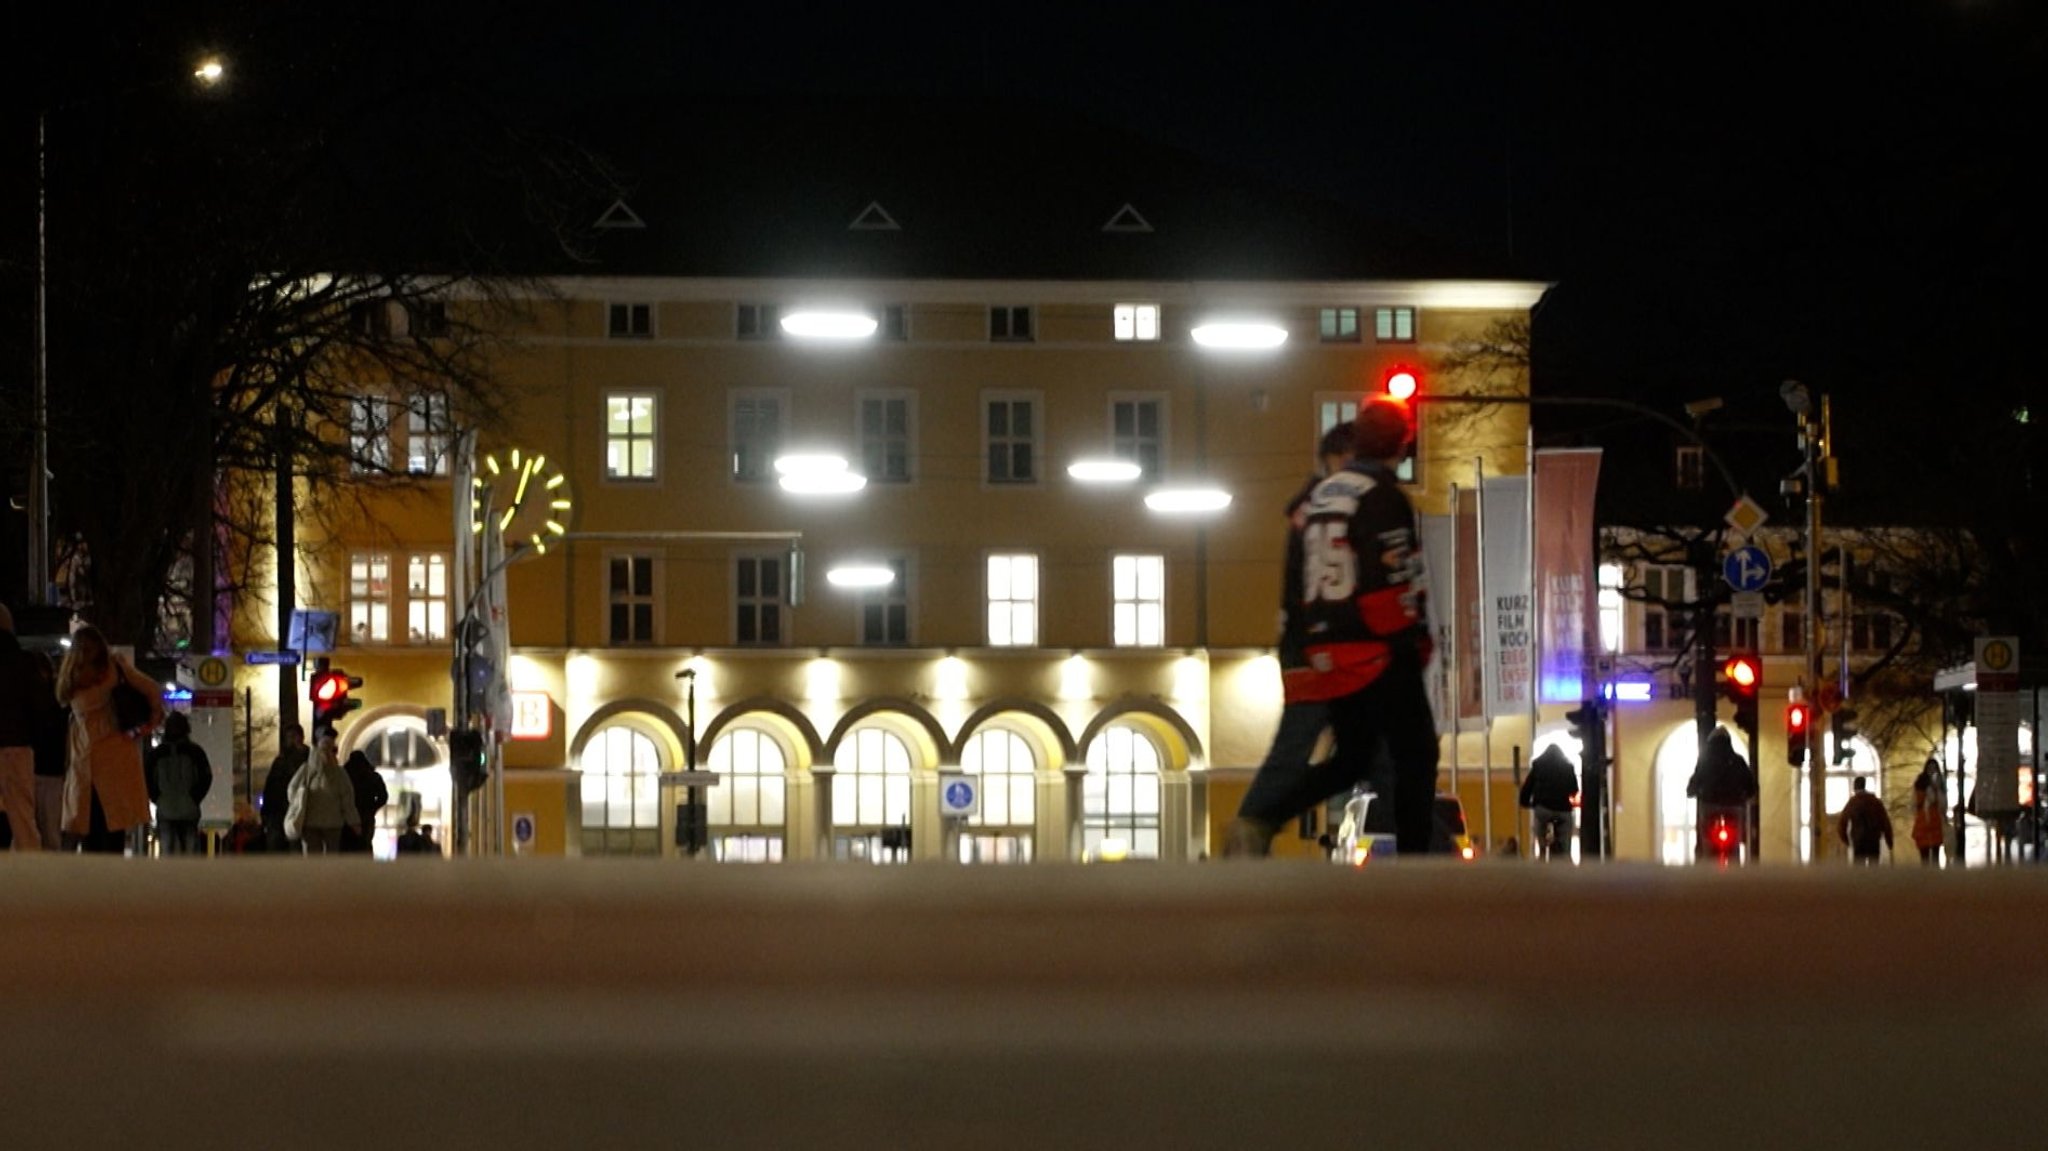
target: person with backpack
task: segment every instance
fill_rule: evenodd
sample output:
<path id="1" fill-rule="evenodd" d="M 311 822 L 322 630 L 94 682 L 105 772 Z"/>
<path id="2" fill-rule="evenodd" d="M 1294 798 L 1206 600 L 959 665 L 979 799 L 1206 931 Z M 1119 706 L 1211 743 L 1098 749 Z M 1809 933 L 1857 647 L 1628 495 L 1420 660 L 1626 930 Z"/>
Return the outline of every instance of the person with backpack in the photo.
<path id="1" fill-rule="evenodd" d="M 161 741 L 146 753 L 144 774 L 150 800 L 155 806 L 157 838 L 164 855 L 202 854 L 199 827 L 202 801 L 212 786 L 213 773 L 206 752 L 191 740 L 190 720 L 183 712 L 171 712 L 164 720 Z"/>
<path id="2" fill-rule="evenodd" d="M 1875 865 L 1879 861 L 1881 845 L 1886 851 L 1892 848 L 1894 832 L 1890 817 L 1882 801 L 1868 790 L 1868 779 L 1858 776 L 1853 783 L 1853 794 L 1838 817 L 1838 834 L 1842 842 L 1850 847 L 1853 860 L 1858 865 Z"/>
<path id="3" fill-rule="evenodd" d="M 1534 845 L 1539 856 L 1551 860 L 1571 861 L 1570 842 L 1573 821 L 1572 802 L 1579 790 L 1575 766 L 1568 755 L 1555 743 L 1534 758 L 1519 793 L 1519 806 L 1532 812 Z"/>

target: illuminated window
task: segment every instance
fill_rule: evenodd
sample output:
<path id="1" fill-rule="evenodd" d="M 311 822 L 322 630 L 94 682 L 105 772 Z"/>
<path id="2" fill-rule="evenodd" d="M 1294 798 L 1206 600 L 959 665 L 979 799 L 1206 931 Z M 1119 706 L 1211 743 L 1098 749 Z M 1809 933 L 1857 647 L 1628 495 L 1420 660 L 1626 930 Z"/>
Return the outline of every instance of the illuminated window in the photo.
<path id="1" fill-rule="evenodd" d="M 1146 479 L 1157 479 L 1161 472 L 1164 450 L 1164 399 L 1126 396 L 1111 398 L 1111 454 L 1117 458 L 1139 464 Z"/>
<path id="2" fill-rule="evenodd" d="M 786 760 L 780 745 L 763 731 L 738 727 L 721 736 L 711 747 L 705 767 L 721 776 L 721 785 L 707 789 L 707 815 L 714 857 L 725 862 L 776 862 L 782 858 L 786 811 Z"/>
<path id="3" fill-rule="evenodd" d="M 447 476 L 449 469 L 454 430 L 449 397 L 445 392 L 424 392 L 414 395 L 408 405 L 408 432 L 407 471 L 413 475 Z"/>
<path id="4" fill-rule="evenodd" d="M 911 763 L 909 748 L 899 736 L 880 727 L 854 729 L 842 742 L 835 757 L 836 771 L 832 779 L 833 826 L 836 858 L 882 863 L 907 861 L 908 851 L 895 845 L 910 825 Z"/>
<path id="5" fill-rule="evenodd" d="M 784 402 L 782 394 L 756 389 L 734 392 L 731 403 L 731 475 L 735 480 L 750 483 L 774 480 L 773 461 L 781 451 Z"/>
<path id="6" fill-rule="evenodd" d="M 1036 762 L 1028 742 L 1014 732 L 998 729 L 979 732 L 968 741 L 961 754 L 961 771 L 978 778 L 980 795 L 979 812 L 967 818 L 967 827 L 960 838 L 960 862 L 1030 862 L 1035 833 Z"/>
<path id="7" fill-rule="evenodd" d="M 1161 757 L 1156 745 L 1136 728 L 1120 724 L 1103 729 L 1089 745 L 1087 756 L 1088 771 L 1083 781 L 1083 849 L 1089 859 L 1100 855 L 1105 844 L 1114 841 L 1130 859 L 1157 859 L 1160 853 Z"/>
<path id="8" fill-rule="evenodd" d="M 991 646 L 1034 646 L 1038 641 L 1038 557 L 1027 554 L 999 554 L 988 556 L 986 577 L 987 641 Z"/>
<path id="9" fill-rule="evenodd" d="M 985 479 L 988 484 L 1035 484 L 1038 479 L 1038 412 L 1040 401 L 1035 393 L 990 392 L 983 395 L 984 415 Z"/>
<path id="10" fill-rule="evenodd" d="M 444 641 L 449 638 L 449 596 L 447 555 L 438 553 L 409 555 L 408 560 L 407 595 L 408 637 L 412 643 Z"/>
<path id="11" fill-rule="evenodd" d="M 739 556 L 735 562 L 735 643 L 748 646 L 775 646 L 784 642 L 782 621 L 785 598 L 783 575 L 785 555 Z"/>
<path id="12" fill-rule="evenodd" d="M 1327 307 L 1319 310 L 1319 337 L 1324 342 L 1360 342 L 1361 336 L 1359 308 L 1354 307 Z"/>
<path id="13" fill-rule="evenodd" d="M 650 393 L 615 393 L 606 396 L 605 464 L 606 478 L 610 480 L 645 481 L 656 479 L 657 396 Z"/>
<path id="14" fill-rule="evenodd" d="M 907 483 L 912 477 L 912 458 L 914 438 L 914 393 L 906 392 L 864 394 L 858 401 L 858 424 L 863 473 L 871 484 Z"/>
<path id="15" fill-rule="evenodd" d="M 1402 307 L 1375 309 L 1375 341 L 1382 343 L 1411 343 L 1416 341 L 1416 314 L 1414 308 Z"/>
<path id="16" fill-rule="evenodd" d="M 655 558 L 650 555 L 615 555 L 608 558 L 608 618 L 607 641 L 613 645 L 651 644 L 654 640 L 656 625 Z"/>
<path id="17" fill-rule="evenodd" d="M 355 643 L 385 643 L 390 639 L 391 557 L 383 553 L 357 553 L 350 556 L 350 635 Z"/>
<path id="18" fill-rule="evenodd" d="M 1164 557 L 1160 555 L 1117 555 L 1112 561 L 1113 605 L 1113 643 L 1119 647 L 1160 647 L 1164 642 Z"/>
<path id="19" fill-rule="evenodd" d="M 660 772 L 664 770 L 663 755 L 655 740 L 637 728 L 626 724 L 614 724 L 598 730 L 587 743 L 577 764 L 581 775 L 582 819 L 582 844 L 584 855 L 660 855 Z"/>
<path id="20" fill-rule="evenodd" d="M 1624 583 L 1624 569 L 1619 564 L 1604 564 L 1599 567 L 1597 604 L 1601 649 L 1611 654 L 1622 650 L 1625 614 L 1622 590 Z"/>
<path id="21" fill-rule="evenodd" d="M 1000 342 L 1028 342 L 1034 339 L 1032 308 L 1028 306 L 991 306 L 989 310 L 989 322 L 990 340 Z"/>
<path id="22" fill-rule="evenodd" d="M 391 466 L 392 450 L 390 400 L 380 396 L 358 396 L 351 400 L 349 433 L 351 470 L 359 474 L 388 472 Z"/>
<path id="23" fill-rule="evenodd" d="M 614 339 L 646 339 L 652 337 L 652 307 L 646 303 L 615 303 L 608 304 L 607 336 Z"/>
<path id="24" fill-rule="evenodd" d="M 1116 304 L 1113 310 L 1114 334 L 1117 341 L 1155 341 L 1159 339 L 1160 329 L 1160 307 L 1155 304 Z"/>

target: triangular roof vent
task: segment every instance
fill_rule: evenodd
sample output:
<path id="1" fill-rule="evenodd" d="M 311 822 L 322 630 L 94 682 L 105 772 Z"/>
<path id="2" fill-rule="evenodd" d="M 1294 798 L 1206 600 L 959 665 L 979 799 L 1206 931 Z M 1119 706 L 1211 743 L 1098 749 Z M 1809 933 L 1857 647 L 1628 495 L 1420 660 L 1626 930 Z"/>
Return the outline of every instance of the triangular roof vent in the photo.
<path id="1" fill-rule="evenodd" d="M 1103 232 L 1120 233 L 1150 233 L 1154 231 L 1153 225 L 1127 201 L 1102 228 Z"/>
<path id="2" fill-rule="evenodd" d="M 595 223 L 596 227 L 602 229 L 639 229 L 647 227 L 644 222 L 623 200 L 616 200 L 601 215 Z"/>
<path id="3" fill-rule="evenodd" d="M 891 214 L 876 201 L 871 201 L 854 220 L 849 226 L 850 230 L 900 231 L 901 227 Z"/>

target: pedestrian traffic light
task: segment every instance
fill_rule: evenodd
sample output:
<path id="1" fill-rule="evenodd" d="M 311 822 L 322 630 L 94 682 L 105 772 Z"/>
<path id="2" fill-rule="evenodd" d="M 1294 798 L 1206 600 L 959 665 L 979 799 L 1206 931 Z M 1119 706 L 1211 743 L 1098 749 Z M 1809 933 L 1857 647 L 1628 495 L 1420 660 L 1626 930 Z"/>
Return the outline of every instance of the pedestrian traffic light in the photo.
<path id="1" fill-rule="evenodd" d="M 316 663 L 316 670 L 309 683 L 309 695 L 312 706 L 312 725 L 316 730 L 322 727 L 333 728 L 340 718 L 362 706 L 362 701 L 352 696 L 352 691 L 363 684 L 361 677 L 353 676 L 338 668 L 331 668 L 327 659 L 323 657 Z"/>
<path id="2" fill-rule="evenodd" d="M 447 738 L 452 781 L 458 795 L 465 795 L 482 787 L 488 778 L 488 765 L 486 760 L 484 733 L 476 728 L 458 728 L 449 731 Z"/>
<path id="3" fill-rule="evenodd" d="M 1831 715 L 1832 762 L 1836 764 L 1847 762 L 1853 758 L 1853 750 L 1850 745 L 1860 734 L 1856 709 L 1842 706 Z"/>
<path id="4" fill-rule="evenodd" d="M 1758 723 L 1758 693 L 1762 677 L 1760 660 L 1754 652 L 1734 653 L 1723 665 L 1723 686 L 1728 698 L 1734 703 L 1737 725 L 1747 733 L 1754 734 Z"/>
<path id="5" fill-rule="evenodd" d="M 1419 428 L 1416 405 L 1421 389 L 1421 373 L 1416 367 L 1397 363 L 1384 371 L 1381 390 L 1386 397 L 1398 402 L 1408 411 L 1411 433 L 1403 453 L 1394 466 L 1397 478 L 1404 483 L 1413 483 L 1416 478 L 1416 457 Z"/>
<path id="6" fill-rule="evenodd" d="M 1802 701 L 1789 703 L 1786 710 L 1786 734 L 1788 763 L 1796 768 L 1806 764 L 1811 716 L 1810 705 Z"/>

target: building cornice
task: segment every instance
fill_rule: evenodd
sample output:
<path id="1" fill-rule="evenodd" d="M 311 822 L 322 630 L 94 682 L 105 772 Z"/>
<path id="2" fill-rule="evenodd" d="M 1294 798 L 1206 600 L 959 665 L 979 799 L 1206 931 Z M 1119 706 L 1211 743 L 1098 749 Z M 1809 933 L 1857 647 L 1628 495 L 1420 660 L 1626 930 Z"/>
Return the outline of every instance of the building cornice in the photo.
<path id="1" fill-rule="evenodd" d="M 546 278 L 546 288 L 561 298 L 611 301 L 912 302 L 984 304 L 990 302 L 1104 304 L 1139 302 L 1181 306 L 1311 306 L 1339 304 L 1409 306 L 1434 309 L 1525 310 L 1533 307 L 1551 286 L 1548 282 L 1505 280 L 1372 280 L 1304 281 L 1204 280 L 1185 281 L 967 280 L 934 279 L 772 278 L 579 276 Z"/>

